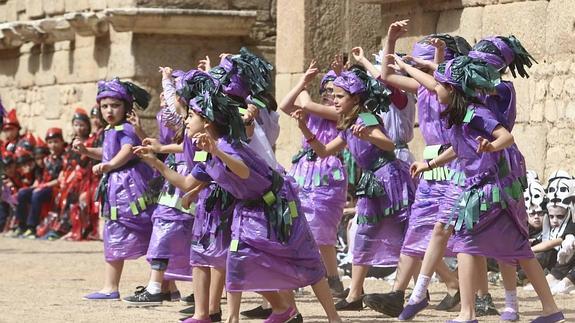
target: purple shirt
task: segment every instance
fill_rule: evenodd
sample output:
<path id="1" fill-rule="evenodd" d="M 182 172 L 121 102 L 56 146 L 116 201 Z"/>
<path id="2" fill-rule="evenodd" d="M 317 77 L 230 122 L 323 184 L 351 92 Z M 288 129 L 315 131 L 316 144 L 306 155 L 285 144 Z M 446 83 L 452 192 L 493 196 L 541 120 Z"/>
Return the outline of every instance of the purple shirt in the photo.
<path id="1" fill-rule="evenodd" d="M 370 169 L 374 163 L 378 158 L 384 154 L 384 151 L 375 145 L 369 142 L 370 141 L 363 140 L 352 134 L 351 129 L 347 129 L 340 132 L 339 135 L 348 145 L 348 149 L 354 158 L 359 167 L 366 169 Z M 388 136 L 386 131 L 381 124 L 377 126 L 384 134 L 384 135 Z M 358 117 L 355 123 L 357 125 L 364 125 L 364 122 Z"/>
<path id="2" fill-rule="evenodd" d="M 418 98 L 417 102 L 418 108 L 418 117 L 419 127 L 426 145 L 428 146 L 433 145 L 441 145 L 449 143 L 449 138 L 447 133 L 445 130 L 447 127 L 445 119 L 439 115 L 448 107 L 446 105 L 439 103 L 436 94 L 431 92 L 421 85 L 418 89 Z"/>
<path id="3" fill-rule="evenodd" d="M 516 93 L 512 82 L 507 81 L 503 81 L 496 86 L 496 94 L 490 95 L 484 98 L 483 99 L 484 104 L 492 110 L 502 124 L 508 131 L 512 131 L 516 118 Z"/>

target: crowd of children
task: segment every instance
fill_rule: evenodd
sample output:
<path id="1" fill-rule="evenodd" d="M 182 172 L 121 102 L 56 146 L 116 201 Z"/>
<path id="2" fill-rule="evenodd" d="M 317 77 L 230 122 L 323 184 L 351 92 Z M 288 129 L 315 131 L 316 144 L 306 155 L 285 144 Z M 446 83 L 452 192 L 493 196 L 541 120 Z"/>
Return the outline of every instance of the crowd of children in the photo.
<path id="1" fill-rule="evenodd" d="M 534 173 L 527 172 L 524 159 L 511 134 L 516 116 L 514 83 L 500 79 L 509 70 L 513 76 L 529 77 L 526 70 L 536 61 L 513 35 L 484 38 L 472 47 L 464 38 L 443 34 L 428 35 L 416 43 L 410 55 L 395 53 L 395 42 L 407 32 L 408 19 L 391 23 L 384 48 L 371 63 L 360 47 L 352 48 L 353 63 L 337 54 L 320 81 L 318 101 L 310 86 L 321 71 L 315 61 L 278 105 L 271 93 L 272 65 L 244 48 L 237 54 L 221 54 L 219 65 L 212 67 L 208 58 L 187 72 L 160 66 L 163 90 L 157 120 L 159 135 L 151 138 L 142 127 L 135 109 L 147 109 L 151 96 L 136 84 L 115 79 L 100 81 L 91 115 L 78 108 L 72 120 L 74 136 L 67 145 L 59 128 L 49 128 L 43 140 L 28 133 L 22 135 L 14 109 L 4 116 L 2 154 L 4 183 L 0 227 L 19 238 L 98 239 L 98 216 L 105 218 L 103 232 L 105 267 L 103 288 L 84 297 L 88 300 L 117 300 L 124 261 L 145 256 L 151 266 L 148 284 L 122 300 L 134 305 L 156 305 L 179 298 L 194 304 L 184 322 L 216 322 L 222 319 L 220 300 L 224 287 L 227 292 L 228 322 L 239 322 L 241 314 L 271 322 L 302 322 L 293 291 L 310 285 L 330 322 L 341 322 L 338 312 L 361 310 L 365 306 L 398 320 L 410 320 L 429 305 L 428 285 L 433 274 L 439 274 L 449 290 L 437 309 L 449 310 L 461 303 L 460 315 L 447 322 L 478 322 L 477 317 L 497 313 L 488 289 L 488 263 L 500 272 L 505 290 L 505 305 L 499 317 L 503 322 L 520 320 L 516 282 L 526 280 L 542 302 L 542 313 L 532 323 L 563 322 L 565 318 L 551 295 L 575 291 L 575 179 L 563 171 L 554 172 L 545 189 Z M 279 134 L 278 109 L 295 120 L 302 135 L 302 145 L 288 171 L 275 161 L 274 148 Z M 345 290 L 338 273 L 336 249 L 340 224 L 348 202 L 354 204 L 355 216 L 347 234 L 352 266 L 350 287 Z M 362 287 L 371 267 L 398 267 L 391 292 L 366 295 Z M 422 161 L 416 161 L 407 144 L 413 137 L 416 112 L 425 147 Z M 243 291 L 255 291 L 264 297 L 264 306 L 239 314 Z M 182 299 L 174 280 L 193 280 L 194 294 Z M 448 268 L 442 258 L 457 256 L 457 274 Z M 404 295 L 412 278 L 415 284 L 411 296 Z"/>

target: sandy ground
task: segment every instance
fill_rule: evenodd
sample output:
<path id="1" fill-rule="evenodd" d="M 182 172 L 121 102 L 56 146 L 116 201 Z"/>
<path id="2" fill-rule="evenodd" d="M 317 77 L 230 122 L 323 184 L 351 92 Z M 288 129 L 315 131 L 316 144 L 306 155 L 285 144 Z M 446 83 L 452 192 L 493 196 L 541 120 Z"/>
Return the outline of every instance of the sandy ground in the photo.
<path id="1" fill-rule="evenodd" d="M 0 275 L 0 322 L 172 322 L 178 322 L 178 311 L 186 307 L 179 302 L 148 308 L 131 307 L 122 302 L 93 302 L 82 300 L 82 296 L 101 287 L 103 267 L 102 242 L 79 242 L 24 240 L 5 237 L 0 237 L 0 267 L 2 271 Z M 124 296 L 130 295 L 137 286 L 147 283 L 148 267 L 144 259 L 128 261 L 125 266 L 120 293 Z M 320 304 L 308 293 L 297 298 L 305 322 L 325 322 Z M 522 322 L 528 322 L 538 314 L 539 306 L 538 300 L 534 292 L 526 292 L 519 290 Z M 397 320 L 384 317 L 370 309 L 358 312 L 341 312 L 342 316 L 346 322 L 391 322 Z M 443 322 L 449 318 L 453 318 L 457 314 L 436 311 L 429 307 L 413 322 Z M 575 295 L 556 297 L 558 303 L 565 311 L 569 322 L 575 322 Z M 381 292 L 390 290 L 390 286 L 382 280 L 368 280 L 365 285 L 366 292 Z M 433 284 L 431 290 L 432 305 L 438 304 L 444 294 L 443 285 Z M 257 306 L 258 298 L 255 294 L 247 293 L 243 297 L 242 310 Z M 501 306 L 503 302 L 502 287 L 494 286 L 492 290 L 496 303 Z M 191 283 L 182 283 L 178 285 L 184 295 L 190 293 L 192 289 Z M 481 319 L 482 322 L 498 322 L 498 318 L 494 316 Z"/>

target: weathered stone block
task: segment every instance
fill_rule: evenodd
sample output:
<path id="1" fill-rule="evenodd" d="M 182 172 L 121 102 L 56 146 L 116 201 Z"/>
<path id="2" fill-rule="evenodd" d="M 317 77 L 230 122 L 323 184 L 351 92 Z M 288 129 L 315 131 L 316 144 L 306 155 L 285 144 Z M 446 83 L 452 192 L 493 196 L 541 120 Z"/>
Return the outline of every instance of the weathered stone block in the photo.
<path id="1" fill-rule="evenodd" d="M 462 9 L 445 11 L 441 12 L 437 24 L 437 33 L 448 33 L 454 35 L 458 35 L 465 38 L 471 45 L 481 39 L 481 34 L 483 18 L 483 7 L 471 7 Z"/>
<path id="2" fill-rule="evenodd" d="M 347 51 L 356 46 L 362 46 L 369 60 L 371 57 L 371 53 L 377 53 L 381 48 L 381 29 L 382 21 L 380 5 L 376 4 L 358 4 L 349 8 L 349 13 L 348 18 L 350 22 L 355 22 L 349 24 L 349 34 L 347 43 L 344 49 Z"/>
<path id="3" fill-rule="evenodd" d="M 546 37 L 545 42 L 547 53 L 552 54 L 557 54 L 562 53 L 571 54 L 575 53 L 575 35 L 574 31 L 575 27 L 575 1 L 569 0 L 551 0 L 547 6 L 545 32 Z"/>
<path id="4" fill-rule="evenodd" d="M 91 10 L 96 11 L 100 11 L 106 9 L 106 0 L 89 0 L 89 5 Z"/>
<path id="5" fill-rule="evenodd" d="M 65 0 L 65 6 L 66 12 L 72 12 L 89 10 L 90 9 L 90 5 L 88 0 Z"/>
<path id="6" fill-rule="evenodd" d="M 29 18 L 30 19 L 34 19 L 43 17 L 45 14 L 43 6 L 43 1 L 39 0 L 27 0 L 25 1 L 26 7 L 26 12 Z"/>
<path id="7" fill-rule="evenodd" d="M 542 103 L 534 103 L 530 111 L 530 115 L 529 117 L 531 122 L 539 122 L 543 121 L 544 117 L 544 104 Z"/>
<path id="8" fill-rule="evenodd" d="M 231 4 L 232 8 L 236 9 L 245 10 L 251 9 L 264 10 L 269 10 L 270 8 L 270 0 L 231 0 Z"/>
<path id="9" fill-rule="evenodd" d="M 549 94 L 550 94 L 552 98 L 556 99 L 560 97 L 563 90 L 563 86 L 564 80 L 562 76 L 556 76 L 551 79 L 551 80 L 549 84 Z"/>
<path id="10" fill-rule="evenodd" d="M 277 59 L 276 63 L 277 73 L 282 73 L 303 72 L 308 63 L 305 55 L 306 39 L 305 8 L 305 0 L 277 0 L 278 11 L 283 14 L 278 15 L 277 26 L 277 38 L 276 45 Z"/>
<path id="11" fill-rule="evenodd" d="M 170 8 L 202 9 L 223 10 L 230 9 L 228 0 L 136 0 L 136 7 L 142 7 L 157 8 L 159 7 Z M 250 2 L 256 2 L 254 1 L 247 1 Z"/>
<path id="12" fill-rule="evenodd" d="M 546 53 L 545 44 L 545 33 L 546 17 L 545 13 L 547 9 L 548 1 L 528 1 L 524 2 L 517 2 L 506 4 L 487 6 L 484 8 L 482 30 L 483 36 L 500 35 L 507 35 L 512 34 L 518 37 L 524 46 L 530 53 L 536 57 L 542 57 Z"/>
<path id="13" fill-rule="evenodd" d="M 498 2 L 498 0 L 462 0 L 461 2 L 464 7 L 483 6 L 497 4 Z M 500 0 L 502 1 L 504 0 Z M 510 0 L 512 1 L 514 0 Z"/>
<path id="14" fill-rule="evenodd" d="M 65 0 L 43 0 L 43 3 L 44 9 L 47 15 L 51 16 L 63 14 L 66 11 Z"/>
<path id="15" fill-rule="evenodd" d="M 527 168 L 537 171 L 540 175 L 543 174 L 547 144 L 547 129 L 545 125 L 539 124 L 527 124 L 517 124 L 514 128 L 513 133 L 516 143 L 521 151 L 525 156 Z"/>
<path id="16" fill-rule="evenodd" d="M 6 21 L 14 21 L 18 19 L 17 7 L 15 1 L 10 1 L 6 3 L 3 9 L 5 9 L 5 15 Z"/>

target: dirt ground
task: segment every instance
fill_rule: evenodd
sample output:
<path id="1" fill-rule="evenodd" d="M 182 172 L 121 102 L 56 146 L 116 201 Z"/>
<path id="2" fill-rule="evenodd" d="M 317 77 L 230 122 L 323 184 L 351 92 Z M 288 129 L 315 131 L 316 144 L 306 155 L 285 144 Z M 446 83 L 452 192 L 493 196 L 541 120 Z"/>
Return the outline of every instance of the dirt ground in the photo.
<path id="1" fill-rule="evenodd" d="M 82 300 L 83 295 L 99 289 L 102 281 L 103 267 L 102 242 L 77 242 L 28 240 L 0 237 L 0 267 L 2 271 L 0 275 L 0 322 L 162 322 L 178 322 L 179 312 L 185 306 L 178 302 L 156 307 L 144 308 L 131 307 L 122 302 L 93 302 Z M 137 285 L 146 284 L 148 277 L 148 266 L 144 259 L 128 261 L 125 267 L 121 287 L 121 296 L 129 296 Z M 298 303 L 305 322 L 325 322 L 323 312 L 319 304 L 310 293 L 298 297 Z M 528 322 L 538 314 L 539 305 L 535 292 L 526 292 L 519 289 L 522 322 Z M 384 317 L 370 309 L 358 312 L 341 312 L 342 316 L 346 322 L 391 322 L 397 320 Z M 447 319 L 455 317 L 456 313 L 437 312 L 430 307 L 413 322 L 443 322 Z M 565 310 L 569 322 L 575 322 L 575 295 L 555 297 L 559 306 Z M 382 280 L 368 280 L 364 286 L 367 293 L 389 291 L 391 286 Z M 431 288 L 432 305 L 437 304 L 445 294 L 442 284 L 433 284 Z M 247 293 L 243 297 L 242 311 L 258 305 L 258 298 L 255 294 Z M 503 302 L 502 287 L 495 286 L 491 289 L 496 303 L 501 306 Z M 180 283 L 179 287 L 183 295 L 190 293 L 192 289 L 191 283 Z M 482 318 L 481 322 L 498 322 L 498 317 Z M 343 282 L 349 285 L 349 279 Z"/>

